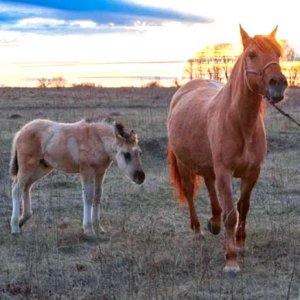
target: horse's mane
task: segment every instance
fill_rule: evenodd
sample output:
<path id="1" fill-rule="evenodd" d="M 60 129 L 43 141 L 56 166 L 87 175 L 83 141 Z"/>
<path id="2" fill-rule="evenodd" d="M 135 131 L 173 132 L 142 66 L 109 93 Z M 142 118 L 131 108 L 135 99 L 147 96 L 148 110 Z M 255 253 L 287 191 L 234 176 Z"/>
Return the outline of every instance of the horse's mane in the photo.
<path id="1" fill-rule="evenodd" d="M 83 120 L 87 123 L 103 123 L 115 128 L 115 129 L 120 136 L 124 138 L 127 143 L 137 143 L 137 137 L 136 133 L 132 130 L 127 129 L 120 121 L 115 120 L 109 116 L 104 115 L 100 115 L 96 117 L 88 117 Z"/>
<path id="2" fill-rule="evenodd" d="M 259 49 L 265 53 L 269 52 L 272 50 L 276 52 L 276 53 L 279 57 L 282 56 L 283 50 L 281 46 L 275 39 L 270 37 L 270 36 L 261 35 L 257 35 L 252 38 L 252 41 L 256 44 Z"/>

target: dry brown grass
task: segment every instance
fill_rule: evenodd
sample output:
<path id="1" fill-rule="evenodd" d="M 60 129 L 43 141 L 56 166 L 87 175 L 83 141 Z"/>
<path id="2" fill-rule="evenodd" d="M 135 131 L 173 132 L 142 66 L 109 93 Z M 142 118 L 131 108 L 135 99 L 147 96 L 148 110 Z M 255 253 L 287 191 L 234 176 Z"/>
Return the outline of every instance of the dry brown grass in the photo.
<path id="1" fill-rule="evenodd" d="M 165 156 L 166 142 L 166 120 L 168 104 L 175 89 L 158 88 L 140 89 L 125 88 L 117 89 L 16 89 L 2 88 L 0 92 L 0 217 L 0 299 L 218 299 L 300 299 L 300 277 L 300 130 L 270 107 L 266 116 L 269 144 L 269 150 L 262 174 L 253 195 L 248 221 L 248 253 L 238 258 L 243 272 L 235 279 L 223 277 L 223 232 L 218 236 L 212 236 L 206 230 L 206 240 L 195 240 L 190 229 L 187 209 L 178 205 L 168 182 L 168 170 Z M 39 182 L 33 190 L 33 217 L 24 227 L 19 237 L 10 236 L 9 222 L 11 210 L 10 181 L 7 174 L 11 143 L 14 133 L 24 124 L 33 118 L 49 118 L 61 121 L 73 121 L 98 114 L 110 114 L 136 130 L 139 134 L 146 174 L 146 182 L 142 187 L 136 186 L 123 177 L 113 165 L 104 183 L 104 195 L 102 201 L 102 225 L 107 229 L 107 233 L 98 238 L 87 239 L 81 232 L 82 208 L 80 186 L 77 176 L 71 176 L 56 172 Z M 288 93 L 289 100 L 280 106 L 300 121 L 300 90 L 290 89 Z M 197 209 L 204 228 L 210 213 L 207 191 L 203 188 L 197 201 Z M 234 183 L 235 198 L 238 198 L 238 182 Z"/>

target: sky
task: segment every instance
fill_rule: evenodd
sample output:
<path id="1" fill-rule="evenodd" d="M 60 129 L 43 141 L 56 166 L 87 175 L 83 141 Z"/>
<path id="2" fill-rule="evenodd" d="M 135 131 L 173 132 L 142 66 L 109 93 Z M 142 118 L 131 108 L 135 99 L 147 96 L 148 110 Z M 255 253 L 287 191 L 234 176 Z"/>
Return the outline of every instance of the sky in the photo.
<path id="1" fill-rule="evenodd" d="M 279 2 L 264 0 L 243 1 L 239 0 L 210 0 L 206 1 L 194 0 L 111 0 L 39 0 L 0 0 L 0 86 L 37 86 L 37 78 L 50 78 L 61 76 L 65 78 L 69 84 L 89 81 L 111 86 L 126 85 L 140 85 L 153 77 L 170 78 L 180 78 L 183 74 L 184 62 L 206 45 L 229 42 L 236 45 L 240 44 L 239 23 L 250 35 L 270 33 L 278 24 L 278 38 L 287 39 L 299 54 L 300 44 L 298 6 L 296 0 L 287 0 Z M 142 64 L 123 64 L 126 62 L 158 62 L 173 61 L 178 63 Z M 123 62 L 122 64 L 105 64 L 108 62 Z"/>

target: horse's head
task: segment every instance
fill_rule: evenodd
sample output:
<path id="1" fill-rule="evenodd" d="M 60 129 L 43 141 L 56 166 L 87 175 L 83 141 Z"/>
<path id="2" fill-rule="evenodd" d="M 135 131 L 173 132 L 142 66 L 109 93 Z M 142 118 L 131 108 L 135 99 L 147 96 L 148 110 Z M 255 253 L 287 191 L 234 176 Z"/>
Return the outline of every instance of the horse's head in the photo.
<path id="1" fill-rule="evenodd" d="M 281 54 L 281 48 L 275 38 L 277 27 L 268 35 L 257 35 L 251 38 L 244 29 L 240 25 L 240 31 L 244 49 L 243 56 L 246 82 L 250 90 L 254 93 L 264 95 L 270 102 L 276 103 L 282 100 L 284 96 L 284 92 L 287 87 L 287 82 L 286 77 L 282 74 L 279 62 Z"/>
<path id="2" fill-rule="evenodd" d="M 145 174 L 142 168 L 141 159 L 141 150 L 138 144 L 138 137 L 136 133 L 132 130 L 130 132 L 126 132 L 125 128 L 121 123 L 115 122 L 116 149 L 115 160 L 117 162 L 118 168 L 122 171 L 133 181 L 138 184 L 142 184 L 145 179 Z"/>

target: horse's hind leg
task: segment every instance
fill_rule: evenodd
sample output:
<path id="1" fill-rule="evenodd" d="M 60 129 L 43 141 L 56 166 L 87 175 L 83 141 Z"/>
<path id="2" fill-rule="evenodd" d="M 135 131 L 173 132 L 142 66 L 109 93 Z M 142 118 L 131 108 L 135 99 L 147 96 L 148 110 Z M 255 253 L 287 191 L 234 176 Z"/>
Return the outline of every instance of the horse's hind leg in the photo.
<path id="1" fill-rule="evenodd" d="M 182 184 L 183 192 L 184 195 L 188 203 L 190 215 L 190 224 L 191 228 L 195 233 L 199 233 L 202 235 L 200 222 L 199 221 L 196 211 L 194 202 L 196 183 L 194 179 L 195 179 L 195 175 L 193 174 L 189 171 L 183 166 L 179 163 L 178 164 L 178 170 L 180 174 Z"/>
<path id="2" fill-rule="evenodd" d="M 20 233 L 19 223 L 20 213 L 20 202 L 22 195 L 22 186 L 19 181 L 20 180 L 16 179 L 12 187 L 12 212 L 10 226 L 11 224 L 11 232 L 12 234 L 16 234 Z"/>
<path id="3" fill-rule="evenodd" d="M 95 176 L 94 189 L 94 197 L 92 209 L 92 223 L 93 229 L 96 234 L 100 233 L 98 232 L 104 233 L 105 231 L 100 224 L 100 201 L 102 193 L 102 186 L 104 175 L 105 174 L 98 174 Z"/>
<path id="4" fill-rule="evenodd" d="M 245 240 L 246 238 L 246 230 L 245 230 L 247 214 L 250 206 L 250 199 L 252 190 L 258 178 L 260 171 L 261 170 L 256 170 L 256 171 L 252 173 L 249 177 L 241 179 L 241 193 L 240 198 L 237 204 L 237 208 L 239 213 L 239 220 L 236 235 L 236 245 L 238 249 L 238 250 L 242 251 L 246 250 Z"/>
<path id="5" fill-rule="evenodd" d="M 216 190 L 215 183 L 215 174 L 205 175 L 204 180 L 209 194 L 211 205 L 212 216 L 208 222 L 208 227 L 209 231 L 213 234 L 219 234 L 221 226 L 221 217 L 222 209 L 219 202 Z"/>
<path id="6" fill-rule="evenodd" d="M 31 197 L 31 188 L 34 182 L 41 178 L 50 172 L 51 172 L 52 168 L 47 166 L 47 167 L 42 164 L 41 163 L 38 167 L 33 170 L 32 171 L 30 176 L 24 185 L 23 189 L 22 190 L 22 214 L 19 221 L 19 225 L 20 227 L 24 225 L 30 218 L 32 216 Z"/>

